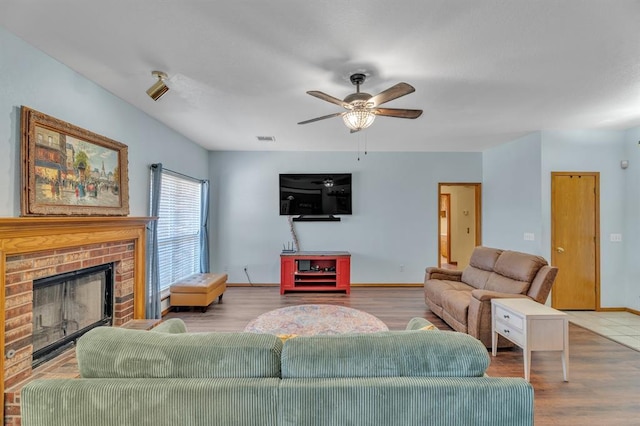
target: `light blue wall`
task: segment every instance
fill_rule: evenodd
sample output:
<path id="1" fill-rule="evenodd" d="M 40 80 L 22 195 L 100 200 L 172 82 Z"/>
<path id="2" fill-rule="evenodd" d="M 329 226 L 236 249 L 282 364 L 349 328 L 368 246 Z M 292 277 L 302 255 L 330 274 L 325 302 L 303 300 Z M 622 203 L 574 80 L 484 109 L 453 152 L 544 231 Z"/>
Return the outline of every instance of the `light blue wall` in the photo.
<path id="1" fill-rule="evenodd" d="M 544 232 L 543 248 L 545 257 L 550 258 L 551 246 L 551 210 L 550 206 L 551 192 L 551 171 L 573 171 L 600 172 L 600 285 L 601 293 L 600 302 L 602 307 L 627 307 L 626 290 L 625 256 L 626 225 L 625 221 L 627 196 L 626 185 L 628 170 L 620 169 L 620 162 L 625 156 L 624 131 L 606 131 L 585 130 L 581 131 L 542 131 L 542 217 Z M 609 241 L 611 233 L 622 233 L 623 243 Z"/>
<path id="2" fill-rule="evenodd" d="M 130 214 L 134 216 L 148 216 L 148 165 L 161 161 L 165 167 L 203 179 L 207 178 L 208 170 L 207 151 L 65 66 L 46 55 L 0 27 L 0 217 L 19 216 L 20 209 L 20 106 L 25 105 L 44 113 L 128 145 L 129 158 Z"/>
<path id="3" fill-rule="evenodd" d="M 541 146 L 540 133 L 536 132 L 506 144 L 487 150 L 483 154 L 483 218 L 482 222 L 483 236 L 483 245 L 493 247 L 526 252 L 541 255 L 545 252 L 542 247 L 543 230 L 541 218 Z M 524 240 L 524 233 L 534 233 L 534 240 Z"/>
<path id="4" fill-rule="evenodd" d="M 625 251 L 626 291 L 625 306 L 640 311 L 640 127 L 636 127 L 625 132 L 624 139 L 624 157 L 620 158 L 629 160 L 629 168 L 625 170 L 626 186 L 624 193 L 626 208 L 624 220 L 627 229 L 623 237 L 623 247 Z"/>
<path id="5" fill-rule="evenodd" d="M 600 205 L 601 307 L 638 307 L 640 296 L 637 277 L 640 272 L 634 253 L 638 253 L 640 230 L 636 222 L 640 212 L 638 197 L 640 190 L 640 156 L 638 149 L 639 128 L 626 131 L 547 131 L 537 132 L 509 143 L 488 150 L 483 153 L 483 241 L 485 245 L 518 250 L 538 254 L 547 259 L 551 259 L 551 171 L 580 171 L 600 173 Z M 610 242 L 611 233 L 622 233 L 623 243 Z M 535 232 L 535 241 L 524 241 L 523 232 Z M 628 159 L 632 165 L 626 170 L 622 170 L 619 162 L 624 159 Z"/>
<path id="6" fill-rule="evenodd" d="M 258 283 L 278 283 L 280 279 L 279 256 L 283 243 L 292 240 L 287 217 L 279 215 L 278 177 L 280 173 L 348 172 L 353 174 L 353 216 L 342 216 L 342 222 L 295 222 L 302 250 L 344 250 L 352 252 L 352 283 L 419 283 L 423 281 L 425 267 L 437 265 L 438 182 L 480 182 L 482 178 L 482 157 L 480 153 L 369 153 L 358 161 L 356 153 L 304 152 L 211 152 L 209 156 L 212 187 L 212 268 L 229 272 L 229 282 L 248 282 L 242 267 L 247 266 L 251 281 Z M 404 272 L 400 272 L 400 265 L 404 265 Z"/>

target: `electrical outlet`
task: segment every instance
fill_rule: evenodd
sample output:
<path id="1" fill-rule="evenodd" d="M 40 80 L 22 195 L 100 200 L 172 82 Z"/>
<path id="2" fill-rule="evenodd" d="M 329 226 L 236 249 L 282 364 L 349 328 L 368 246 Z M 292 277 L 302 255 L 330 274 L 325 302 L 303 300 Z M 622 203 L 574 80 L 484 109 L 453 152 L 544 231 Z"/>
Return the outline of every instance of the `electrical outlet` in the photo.
<path id="1" fill-rule="evenodd" d="M 610 241 L 613 242 L 622 242 L 622 234 L 617 233 L 613 234 L 614 233 L 610 234 Z"/>
<path id="2" fill-rule="evenodd" d="M 535 239 L 535 234 L 533 233 L 524 233 L 524 240 L 527 241 L 534 241 Z"/>
<path id="3" fill-rule="evenodd" d="M 399 268 L 400 272 L 404 272 L 405 268 L 406 267 L 402 264 L 400 264 Z"/>

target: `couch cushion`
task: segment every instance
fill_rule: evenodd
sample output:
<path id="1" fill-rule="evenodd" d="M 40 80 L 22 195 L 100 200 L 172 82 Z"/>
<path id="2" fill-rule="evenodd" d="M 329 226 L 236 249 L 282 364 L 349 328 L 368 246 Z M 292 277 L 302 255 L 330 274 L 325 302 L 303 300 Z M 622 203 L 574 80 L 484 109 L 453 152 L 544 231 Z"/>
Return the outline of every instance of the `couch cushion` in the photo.
<path id="1" fill-rule="evenodd" d="M 547 264 L 546 260 L 541 257 L 524 253 L 512 251 L 504 251 L 497 260 L 493 269 L 496 273 L 515 280 L 531 283 L 540 269 Z"/>
<path id="2" fill-rule="evenodd" d="M 484 288 L 489 277 L 492 272 L 480 269 L 473 266 L 469 266 L 464 269 L 462 276 L 462 281 L 475 289 L 484 289 Z"/>
<path id="3" fill-rule="evenodd" d="M 281 425 L 278 419 L 278 394 L 281 380 L 277 378 L 226 378 L 108 379 L 46 379 L 32 381 L 21 389 L 21 402 L 22 426 L 151 426 L 173 425 L 182 426 L 230 426 L 272 426 Z"/>
<path id="4" fill-rule="evenodd" d="M 285 342 L 282 355 L 282 378 L 289 378 L 403 377 L 478 377 L 483 375 L 489 364 L 488 352 L 479 340 L 467 335 L 453 332 L 392 331 L 388 332 L 333 335 L 300 336 Z"/>
<path id="5" fill-rule="evenodd" d="M 173 334 L 124 329 L 113 327 L 97 327 L 78 339 L 76 351 L 81 377 L 88 378 L 214 378 L 218 377 L 237 378 L 280 377 L 280 356 L 283 342 L 274 335 L 246 333 L 185 333 Z"/>
<path id="6" fill-rule="evenodd" d="M 487 271 L 493 271 L 495 263 L 501 254 L 503 250 L 488 247 L 478 246 L 473 251 L 469 261 L 469 265 L 473 266 L 479 269 Z"/>
<path id="7" fill-rule="evenodd" d="M 426 282 L 424 287 L 425 297 L 429 299 L 432 302 L 439 306 L 442 306 L 442 295 L 443 291 L 449 290 L 470 291 L 474 289 L 467 284 L 462 282 L 455 281 L 439 280 L 435 280 L 431 279 Z"/>
<path id="8" fill-rule="evenodd" d="M 530 285 L 530 283 L 526 281 L 520 281 L 509 278 L 496 273 L 492 273 L 484 289 L 485 290 L 493 291 L 502 293 L 521 294 L 526 294 L 527 291 Z"/>
<path id="9" fill-rule="evenodd" d="M 456 291 L 449 290 L 444 292 L 443 297 L 443 311 L 447 313 L 460 324 L 468 324 L 468 310 L 472 292 Z"/>
<path id="10" fill-rule="evenodd" d="M 462 281 L 477 289 L 483 289 L 485 286 L 487 281 L 502 250 L 493 248 L 478 246 L 473 251 L 469 261 L 469 265 L 463 270 L 462 277 Z"/>
<path id="11" fill-rule="evenodd" d="M 388 377 L 384 378 L 314 379 L 283 379 L 278 396 L 280 411 L 279 426 L 344 426 L 349 425 L 422 426 L 532 426 L 534 422 L 534 391 L 532 386 L 522 378 L 497 378 L 493 377 L 461 378 L 443 378 Z"/>

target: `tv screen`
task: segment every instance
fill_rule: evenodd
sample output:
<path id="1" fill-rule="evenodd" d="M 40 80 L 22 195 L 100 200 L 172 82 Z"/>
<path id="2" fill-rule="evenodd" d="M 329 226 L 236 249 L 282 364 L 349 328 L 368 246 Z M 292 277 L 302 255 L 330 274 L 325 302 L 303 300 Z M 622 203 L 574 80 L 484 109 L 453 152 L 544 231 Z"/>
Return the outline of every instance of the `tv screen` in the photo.
<path id="1" fill-rule="evenodd" d="M 280 174 L 279 182 L 280 192 L 280 215 L 352 215 L 351 189 L 352 176 L 348 173 L 326 173 L 324 174 Z"/>

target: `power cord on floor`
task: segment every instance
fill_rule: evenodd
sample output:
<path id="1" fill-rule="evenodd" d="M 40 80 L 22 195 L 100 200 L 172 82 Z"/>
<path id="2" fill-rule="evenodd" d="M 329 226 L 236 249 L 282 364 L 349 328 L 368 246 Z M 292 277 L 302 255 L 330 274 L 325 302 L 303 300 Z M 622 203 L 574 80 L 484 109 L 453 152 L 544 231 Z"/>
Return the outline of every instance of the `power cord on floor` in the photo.
<path id="1" fill-rule="evenodd" d="M 246 265 L 243 269 L 250 285 L 251 286 L 253 286 L 253 284 L 248 273 L 248 268 Z"/>

